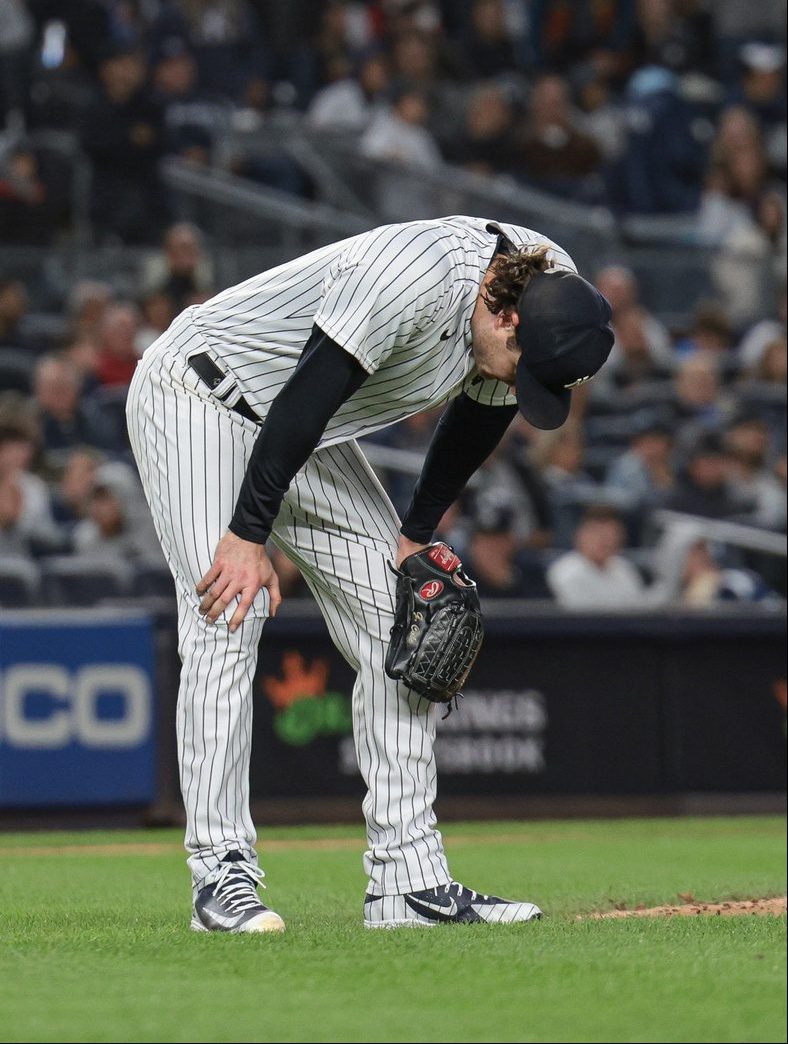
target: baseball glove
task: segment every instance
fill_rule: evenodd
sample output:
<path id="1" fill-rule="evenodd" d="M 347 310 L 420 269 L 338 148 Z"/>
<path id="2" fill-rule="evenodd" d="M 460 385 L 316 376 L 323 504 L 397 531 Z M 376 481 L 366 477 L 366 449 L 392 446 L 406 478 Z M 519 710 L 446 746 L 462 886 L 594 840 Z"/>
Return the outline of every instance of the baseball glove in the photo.
<path id="1" fill-rule="evenodd" d="M 476 585 L 463 571 L 459 557 L 445 543 L 436 543 L 405 558 L 398 569 L 391 567 L 397 576 L 395 615 L 385 666 L 387 676 L 403 681 L 415 691 L 433 702 L 451 704 L 467 677 L 479 652 L 483 637 L 483 622 Z"/>

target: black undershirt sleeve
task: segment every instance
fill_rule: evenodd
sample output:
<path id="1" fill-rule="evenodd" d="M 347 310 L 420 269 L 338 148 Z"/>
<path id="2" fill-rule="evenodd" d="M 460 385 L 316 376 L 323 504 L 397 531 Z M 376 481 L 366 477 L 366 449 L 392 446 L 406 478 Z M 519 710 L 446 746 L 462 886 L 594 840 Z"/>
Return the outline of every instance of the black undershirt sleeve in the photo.
<path id="1" fill-rule="evenodd" d="M 240 538 L 257 543 L 266 543 L 283 499 L 294 477 L 315 449 L 330 419 L 344 402 L 361 386 L 368 374 L 356 360 L 315 325 L 293 374 L 272 402 L 253 449 L 229 527 Z"/>
<path id="2" fill-rule="evenodd" d="M 477 402 L 462 394 L 452 401 L 442 416 L 431 441 L 421 474 L 417 482 L 411 502 L 405 514 L 401 529 L 402 535 L 418 543 L 429 543 L 444 512 L 456 500 L 471 476 L 481 465 L 497 445 L 517 412 L 517 406 L 491 406 Z"/>

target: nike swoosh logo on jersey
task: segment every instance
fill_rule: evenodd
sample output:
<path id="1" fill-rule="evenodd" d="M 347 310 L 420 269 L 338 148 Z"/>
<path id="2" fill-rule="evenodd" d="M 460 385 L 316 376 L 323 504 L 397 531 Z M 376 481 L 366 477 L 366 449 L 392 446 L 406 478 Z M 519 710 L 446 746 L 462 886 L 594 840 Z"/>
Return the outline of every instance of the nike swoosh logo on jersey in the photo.
<path id="1" fill-rule="evenodd" d="M 435 903 L 424 900 L 418 900 L 410 896 L 406 896 L 406 902 L 415 912 L 420 913 L 425 916 L 440 920 L 445 919 L 452 919 L 458 914 L 459 910 L 456 900 L 452 899 L 446 904 Z"/>

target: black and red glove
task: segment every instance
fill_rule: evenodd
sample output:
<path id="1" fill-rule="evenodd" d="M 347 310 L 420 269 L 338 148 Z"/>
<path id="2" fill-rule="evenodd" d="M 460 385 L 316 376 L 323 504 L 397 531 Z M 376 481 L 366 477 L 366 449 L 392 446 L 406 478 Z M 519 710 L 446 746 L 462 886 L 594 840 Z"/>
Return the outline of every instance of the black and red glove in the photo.
<path id="1" fill-rule="evenodd" d="M 421 695 L 434 702 L 450 704 L 465 682 L 479 652 L 483 638 L 483 622 L 476 585 L 462 570 L 462 562 L 449 546 L 443 543 L 436 543 L 405 558 L 397 570 L 395 619 L 385 663 L 387 676 L 404 682 Z"/>

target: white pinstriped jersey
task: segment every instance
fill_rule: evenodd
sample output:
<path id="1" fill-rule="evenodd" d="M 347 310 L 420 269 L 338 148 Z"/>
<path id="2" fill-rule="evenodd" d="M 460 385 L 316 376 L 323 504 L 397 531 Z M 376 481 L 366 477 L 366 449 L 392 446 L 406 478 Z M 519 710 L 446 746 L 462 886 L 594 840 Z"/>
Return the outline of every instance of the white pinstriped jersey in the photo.
<path id="1" fill-rule="evenodd" d="M 264 418 L 271 403 L 292 372 L 315 323 L 358 361 L 371 376 L 331 419 L 319 444 L 324 447 L 356 438 L 418 412 L 438 406 L 464 390 L 472 398 L 495 406 L 516 403 L 505 384 L 480 378 L 475 371 L 471 349 L 471 319 L 482 280 L 492 258 L 497 238 L 486 219 L 455 216 L 384 226 L 325 247 L 253 277 L 191 310 L 191 322 L 198 328 L 220 365 L 234 376 L 244 397 L 257 415 Z M 497 224 L 517 246 L 549 245 L 555 266 L 576 271 L 569 254 L 546 237 L 520 226 Z"/>

